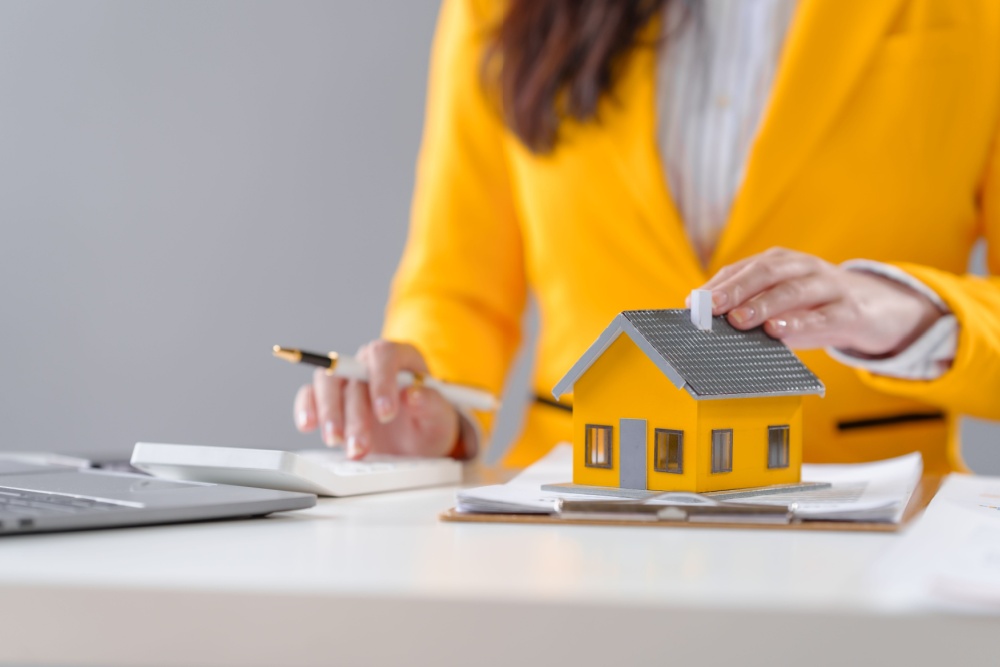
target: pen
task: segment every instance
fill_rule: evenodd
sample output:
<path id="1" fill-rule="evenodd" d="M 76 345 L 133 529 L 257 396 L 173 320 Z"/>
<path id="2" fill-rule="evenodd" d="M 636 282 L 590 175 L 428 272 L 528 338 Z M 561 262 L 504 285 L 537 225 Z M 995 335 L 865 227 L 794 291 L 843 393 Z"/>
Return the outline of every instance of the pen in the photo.
<path id="1" fill-rule="evenodd" d="M 496 411 L 500 406 L 498 399 L 489 393 L 480 389 L 446 382 L 421 374 L 401 370 L 397 375 L 397 382 L 400 387 L 423 386 L 435 389 L 447 400 L 457 406 L 480 411 Z M 332 352 L 325 354 L 283 347 L 275 345 L 272 350 L 274 355 L 291 363 L 302 363 L 327 369 L 327 374 L 332 376 L 363 381 L 368 381 L 368 371 L 364 364 L 350 356 Z"/>

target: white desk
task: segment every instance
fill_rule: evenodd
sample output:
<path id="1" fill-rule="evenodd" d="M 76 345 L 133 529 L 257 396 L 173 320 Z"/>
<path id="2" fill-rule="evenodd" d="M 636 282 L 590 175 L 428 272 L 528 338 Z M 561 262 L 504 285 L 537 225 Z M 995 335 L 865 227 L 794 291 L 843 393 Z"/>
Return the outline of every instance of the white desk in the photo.
<path id="1" fill-rule="evenodd" d="M 435 665 L 593 664 L 597 665 L 686 664 L 907 665 L 997 664 L 1000 620 L 889 609 L 865 589 L 862 572 L 897 538 L 893 535 L 773 531 L 440 524 L 435 515 L 452 504 L 454 489 L 438 489 L 324 502 L 312 510 L 255 520 L 0 539 L 0 663 L 60 665 Z"/>

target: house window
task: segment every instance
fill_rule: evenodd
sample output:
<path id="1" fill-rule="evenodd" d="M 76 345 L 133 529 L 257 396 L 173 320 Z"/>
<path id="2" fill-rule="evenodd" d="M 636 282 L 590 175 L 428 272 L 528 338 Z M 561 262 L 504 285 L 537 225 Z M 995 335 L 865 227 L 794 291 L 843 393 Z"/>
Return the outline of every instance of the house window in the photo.
<path id="1" fill-rule="evenodd" d="M 658 472 L 674 473 L 679 474 L 683 473 L 683 431 L 664 429 L 655 429 L 654 470 Z"/>
<path id="2" fill-rule="evenodd" d="M 724 473 L 732 471 L 733 433 L 732 429 L 718 429 L 712 431 L 712 473 Z"/>
<path id="3" fill-rule="evenodd" d="M 768 426 L 768 468 L 774 469 L 779 468 L 787 468 L 789 465 L 789 450 L 790 446 L 789 433 L 789 426 L 786 425 Z"/>
<path id="4" fill-rule="evenodd" d="M 613 468 L 612 435 L 612 426 L 586 424 L 585 449 L 585 463 L 586 467 L 607 468 Z"/>

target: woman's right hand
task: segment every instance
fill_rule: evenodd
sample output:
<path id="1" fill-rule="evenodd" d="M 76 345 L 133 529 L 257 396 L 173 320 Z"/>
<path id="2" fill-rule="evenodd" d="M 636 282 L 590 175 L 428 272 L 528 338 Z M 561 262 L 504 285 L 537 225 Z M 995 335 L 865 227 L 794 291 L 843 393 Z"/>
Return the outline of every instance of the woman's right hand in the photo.
<path id="1" fill-rule="evenodd" d="M 325 369 L 315 369 L 312 383 L 300 387 L 294 402 L 294 418 L 298 430 L 305 433 L 319 429 L 323 442 L 328 446 L 346 444 L 348 458 L 357 460 L 371 452 L 430 457 L 446 456 L 455 449 L 460 434 L 460 418 L 456 409 L 434 389 L 416 386 L 401 389 L 397 383 L 397 372 L 406 371 L 427 375 L 428 370 L 422 354 L 412 345 L 378 339 L 363 345 L 356 358 L 367 366 L 369 381 L 365 382 L 344 379 L 328 375 Z"/>

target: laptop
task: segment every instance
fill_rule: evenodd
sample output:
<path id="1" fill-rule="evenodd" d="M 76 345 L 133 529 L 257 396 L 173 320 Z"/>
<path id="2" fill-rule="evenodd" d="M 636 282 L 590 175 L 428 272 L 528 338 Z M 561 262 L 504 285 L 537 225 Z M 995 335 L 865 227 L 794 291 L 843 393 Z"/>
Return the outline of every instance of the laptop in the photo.
<path id="1" fill-rule="evenodd" d="M 48 464 L 0 458 L 0 535 L 145 525 L 244 517 L 262 516 L 273 512 L 307 508 L 315 505 L 316 497 L 311 494 L 205 483 L 164 480 L 137 473 L 107 471 L 65 464 Z"/>

